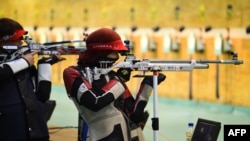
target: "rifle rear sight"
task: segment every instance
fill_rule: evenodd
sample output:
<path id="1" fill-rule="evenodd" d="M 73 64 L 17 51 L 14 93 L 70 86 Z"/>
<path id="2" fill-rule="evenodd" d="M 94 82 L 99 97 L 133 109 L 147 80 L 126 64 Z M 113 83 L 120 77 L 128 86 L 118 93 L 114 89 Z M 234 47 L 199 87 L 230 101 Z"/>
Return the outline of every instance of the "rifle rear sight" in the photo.
<path id="1" fill-rule="evenodd" d="M 123 56 L 132 55 L 131 52 L 130 52 L 133 47 L 131 46 L 130 45 L 130 41 L 128 40 L 124 40 L 125 46 L 126 46 L 128 50 L 127 51 L 123 51 L 119 53 Z"/>
<path id="2" fill-rule="evenodd" d="M 238 53 L 236 52 L 231 52 L 230 55 L 232 55 L 232 60 L 238 60 Z"/>

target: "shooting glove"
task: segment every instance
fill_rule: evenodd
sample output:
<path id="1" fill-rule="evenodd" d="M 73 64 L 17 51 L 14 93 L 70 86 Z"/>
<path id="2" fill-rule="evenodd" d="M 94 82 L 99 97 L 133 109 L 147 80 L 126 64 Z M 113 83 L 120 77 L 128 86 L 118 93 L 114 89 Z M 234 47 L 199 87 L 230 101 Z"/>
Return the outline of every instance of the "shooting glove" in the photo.
<path id="1" fill-rule="evenodd" d="M 58 58 L 54 53 L 52 56 L 48 57 L 44 57 L 40 59 L 39 58 L 38 64 L 44 64 L 48 63 L 52 65 L 56 63 L 61 61 L 66 60 L 66 59 L 62 57 Z"/>
<path id="2" fill-rule="evenodd" d="M 122 81 L 125 82 L 129 81 L 130 80 L 131 72 L 132 70 L 129 68 L 120 68 L 119 70 L 118 68 L 117 74 Z"/>
<path id="3" fill-rule="evenodd" d="M 153 87 L 153 76 L 145 76 L 143 80 L 142 79 L 142 83 L 147 84 Z M 166 76 L 164 74 L 160 73 L 159 72 L 158 79 L 158 85 L 166 79 Z"/>

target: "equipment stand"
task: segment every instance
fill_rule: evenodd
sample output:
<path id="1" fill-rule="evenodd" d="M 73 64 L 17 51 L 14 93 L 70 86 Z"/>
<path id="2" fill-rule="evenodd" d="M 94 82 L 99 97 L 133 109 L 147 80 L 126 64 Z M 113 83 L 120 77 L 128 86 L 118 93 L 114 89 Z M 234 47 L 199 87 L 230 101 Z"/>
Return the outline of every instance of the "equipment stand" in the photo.
<path id="1" fill-rule="evenodd" d="M 153 71 L 153 114 L 152 123 L 152 127 L 154 131 L 154 141 L 158 141 L 158 136 L 159 124 L 158 111 L 157 113 L 158 105 L 158 71 Z"/>

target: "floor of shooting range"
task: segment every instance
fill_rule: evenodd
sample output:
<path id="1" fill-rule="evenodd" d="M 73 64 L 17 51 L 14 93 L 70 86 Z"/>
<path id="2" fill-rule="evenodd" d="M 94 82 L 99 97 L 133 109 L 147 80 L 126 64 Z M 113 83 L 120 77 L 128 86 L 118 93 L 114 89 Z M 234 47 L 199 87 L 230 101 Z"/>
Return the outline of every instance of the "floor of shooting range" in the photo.
<path id="1" fill-rule="evenodd" d="M 157 111 L 159 120 L 158 141 L 181 141 L 185 140 L 185 134 L 187 127 L 188 122 L 194 122 L 194 126 L 196 123 L 198 118 L 201 118 L 221 122 L 221 127 L 218 139 L 217 141 L 223 141 L 223 137 L 224 131 L 223 125 L 228 124 L 250 124 L 250 108 L 227 105 L 215 104 L 202 102 L 192 101 L 173 99 L 163 98 L 159 97 L 158 102 L 158 106 Z M 72 101 L 68 98 L 64 86 L 53 86 L 52 90 L 51 99 L 56 101 L 56 106 L 49 121 L 48 122 L 51 141 L 77 141 L 77 132 L 78 114 L 76 109 Z M 150 118 L 154 117 L 153 116 L 153 109 L 154 105 L 153 100 L 152 96 L 146 108 L 150 113 L 150 117 L 143 131 L 145 135 L 147 141 L 154 141 L 154 132 L 151 127 L 152 123 Z"/>

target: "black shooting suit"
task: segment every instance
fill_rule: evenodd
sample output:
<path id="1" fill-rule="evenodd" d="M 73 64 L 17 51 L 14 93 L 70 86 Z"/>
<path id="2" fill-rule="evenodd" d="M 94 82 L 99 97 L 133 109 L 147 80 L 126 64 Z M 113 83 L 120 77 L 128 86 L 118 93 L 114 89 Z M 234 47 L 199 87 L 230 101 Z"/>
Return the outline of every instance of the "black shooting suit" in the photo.
<path id="1" fill-rule="evenodd" d="M 40 67 L 43 71 L 39 71 L 39 64 L 37 70 L 34 66 L 30 67 L 24 58 L 20 58 L 20 59 L 7 63 L 0 64 L 0 141 L 30 141 L 28 140 L 37 141 L 48 141 L 49 137 L 47 124 L 45 112 L 45 102 L 50 98 L 51 84 L 50 78 L 51 72 L 51 64 L 41 64 L 44 65 Z M 41 76 L 41 72 L 44 73 Z"/>

